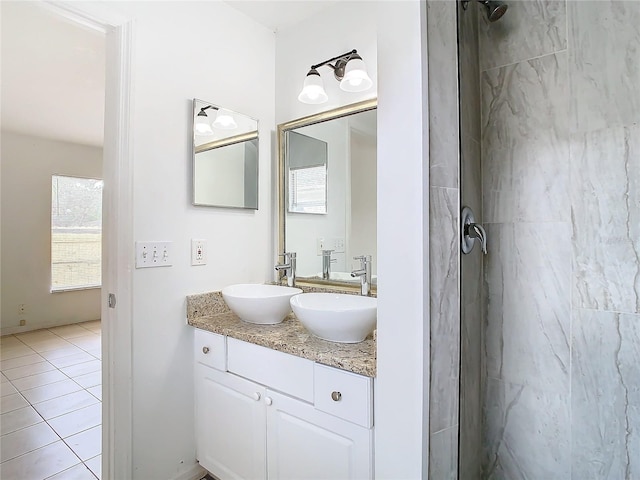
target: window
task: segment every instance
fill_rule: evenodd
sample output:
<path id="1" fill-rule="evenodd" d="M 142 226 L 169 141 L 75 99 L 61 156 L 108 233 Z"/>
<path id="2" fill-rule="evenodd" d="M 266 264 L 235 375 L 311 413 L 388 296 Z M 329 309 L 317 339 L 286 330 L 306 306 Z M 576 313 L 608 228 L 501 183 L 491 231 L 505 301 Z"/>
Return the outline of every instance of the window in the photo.
<path id="1" fill-rule="evenodd" d="M 323 165 L 314 167 L 294 169 L 289 169 L 289 211 L 301 213 L 326 213 L 326 207 L 327 203 L 326 194 L 327 190 L 326 177 L 326 166 Z"/>
<path id="2" fill-rule="evenodd" d="M 102 229 L 102 196 L 103 180 L 54 175 L 52 179 L 51 244 L 51 292 L 80 289 L 101 287 L 101 251 Z"/>
<path id="3" fill-rule="evenodd" d="M 294 213 L 304 213 L 327 214 L 327 167 L 328 147 L 326 142 L 294 131 L 287 131 L 288 200 L 288 211 Z"/>

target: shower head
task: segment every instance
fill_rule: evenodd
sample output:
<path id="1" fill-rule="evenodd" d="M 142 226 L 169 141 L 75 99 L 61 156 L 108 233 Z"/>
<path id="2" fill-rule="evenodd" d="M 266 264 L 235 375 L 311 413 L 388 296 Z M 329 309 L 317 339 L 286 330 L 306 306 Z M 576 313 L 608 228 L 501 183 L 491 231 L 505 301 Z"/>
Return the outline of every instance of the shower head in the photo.
<path id="1" fill-rule="evenodd" d="M 478 0 L 487 10 L 487 17 L 490 22 L 494 22 L 498 20 L 503 16 L 507 9 L 507 5 L 498 1 L 486 0 Z"/>

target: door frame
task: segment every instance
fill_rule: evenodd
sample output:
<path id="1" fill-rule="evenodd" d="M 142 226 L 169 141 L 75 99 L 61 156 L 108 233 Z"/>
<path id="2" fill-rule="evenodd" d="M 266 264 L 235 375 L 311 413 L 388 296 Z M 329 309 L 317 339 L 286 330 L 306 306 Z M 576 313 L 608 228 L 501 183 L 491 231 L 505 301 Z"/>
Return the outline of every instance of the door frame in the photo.
<path id="1" fill-rule="evenodd" d="M 104 190 L 103 195 L 102 293 L 101 298 L 102 332 L 102 478 L 131 479 L 133 470 L 132 451 L 132 291 L 133 251 L 132 132 L 132 42 L 134 25 L 132 20 L 117 13 L 105 3 L 94 3 L 47 0 L 40 5 L 75 23 L 104 33 L 106 53 L 105 78 L 105 103 L 103 165 Z M 107 302 L 109 292 L 116 295 L 116 308 L 109 308 Z"/>

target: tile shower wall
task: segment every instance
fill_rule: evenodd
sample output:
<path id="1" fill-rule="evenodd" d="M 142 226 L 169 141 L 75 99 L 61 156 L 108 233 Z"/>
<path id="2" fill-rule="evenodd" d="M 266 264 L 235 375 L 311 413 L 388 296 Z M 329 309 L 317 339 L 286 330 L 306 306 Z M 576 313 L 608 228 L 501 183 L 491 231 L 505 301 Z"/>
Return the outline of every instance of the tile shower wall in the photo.
<path id="1" fill-rule="evenodd" d="M 430 334 L 429 469 L 429 478 L 445 480 L 457 479 L 458 457 L 460 342 L 460 309 L 458 221 L 459 203 L 459 182 L 458 83 L 456 27 L 456 2 L 446 1 L 428 1 L 427 6 L 427 34 L 429 81 L 429 240 Z"/>
<path id="2" fill-rule="evenodd" d="M 483 221 L 488 231 L 490 253 L 484 261 L 487 302 L 484 335 L 483 477 L 494 479 L 542 478 L 547 479 L 640 479 L 640 237 L 640 2 L 630 1 L 512 1 L 504 18 L 492 24 L 479 17 Z"/>

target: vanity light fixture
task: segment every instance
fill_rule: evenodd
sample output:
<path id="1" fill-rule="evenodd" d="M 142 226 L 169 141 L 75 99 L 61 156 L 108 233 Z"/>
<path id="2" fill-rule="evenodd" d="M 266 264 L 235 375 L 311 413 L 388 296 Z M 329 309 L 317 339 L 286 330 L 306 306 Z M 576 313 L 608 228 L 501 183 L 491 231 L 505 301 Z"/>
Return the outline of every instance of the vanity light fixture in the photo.
<path id="1" fill-rule="evenodd" d="M 334 72 L 334 76 L 340 83 L 340 88 L 345 91 L 352 92 L 360 92 L 369 89 L 373 83 L 366 71 L 365 65 L 362 59 L 355 49 L 354 50 L 322 62 L 316 65 L 312 65 L 305 79 L 303 88 L 297 99 L 303 103 L 312 104 L 320 104 L 327 101 L 328 97 L 324 89 L 322 79 L 317 69 L 322 66 L 329 66 Z"/>
<path id="2" fill-rule="evenodd" d="M 214 133 L 212 127 L 218 129 L 231 130 L 238 127 L 236 122 L 231 112 L 228 110 L 210 105 L 200 108 L 200 111 L 197 115 L 194 123 L 196 135 L 211 135 Z M 211 123 L 209 122 L 209 118 L 205 110 L 210 108 L 217 111 L 215 120 Z"/>

